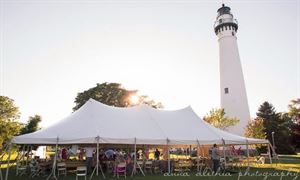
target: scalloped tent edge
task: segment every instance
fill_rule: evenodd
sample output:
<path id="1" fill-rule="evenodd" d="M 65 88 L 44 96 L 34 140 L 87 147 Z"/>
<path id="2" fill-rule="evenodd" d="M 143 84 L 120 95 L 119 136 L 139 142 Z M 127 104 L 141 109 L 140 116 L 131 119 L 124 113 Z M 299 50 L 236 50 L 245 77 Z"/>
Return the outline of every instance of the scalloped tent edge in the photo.
<path id="1" fill-rule="evenodd" d="M 198 117 L 190 106 L 179 110 L 170 111 L 154 109 L 146 105 L 137 106 L 125 108 L 114 107 L 108 106 L 92 99 L 90 99 L 79 109 L 67 117 L 59 121 L 53 125 L 44 129 L 31 133 L 15 137 L 11 140 L 13 144 L 37 144 L 42 145 L 65 144 L 96 144 L 99 138 L 99 144 L 137 144 L 160 145 L 177 145 L 224 144 L 240 145 L 247 144 L 269 144 L 269 140 L 248 138 L 236 135 L 219 129 L 212 126 Z"/>

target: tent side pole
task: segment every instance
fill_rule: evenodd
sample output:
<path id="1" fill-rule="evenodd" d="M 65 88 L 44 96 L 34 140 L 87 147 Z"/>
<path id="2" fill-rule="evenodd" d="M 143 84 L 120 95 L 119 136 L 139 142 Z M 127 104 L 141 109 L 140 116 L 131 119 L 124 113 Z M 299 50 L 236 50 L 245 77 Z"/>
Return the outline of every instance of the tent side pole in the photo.
<path id="1" fill-rule="evenodd" d="M 226 153 L 225 149 L 226 143 L 225 145 L 225 140 L 222 138 L 223 151 L 224 161 L 224 169 L 226 166 Z"/>
<path id="2" fill-rule="evenodd" d="M 136 138 L 134 138 L 134 163 L 132 173 L 131 177 L 132 176 L 134 176 L 132 175 L 136 173 L 136 165 L 137 161 L 136 156 Z"/>
<path id="3" fill-rule="evenodd" d="M 18 175 L 19 171 L 18 170 L 19 168 L 18 167 L 20 163 L 20 159 L 21 159 L 23 155 L 22 154 L 22 153 L 24 149 L 24 145 L 20 154 L 19 147 L 18 148 L 17 147 L 18 151 L 16 159 L 16 177 Z"/>
<path id="4" fill-rule="evenodd" d="M 98 136 L 96 137 L 97 143 L 96 155 L 97 153 L 96 157 L 97 156 L 96 162 L 97 160 L 96 165 L 93 170 L 92 174 L 91 174 L 89 179 L 91 180 L 92 179 L 95 172 L 96 170 L 96 173 L 97 177 L 99 173 L 98 172 L 100 167 L 100 170 L 104 179 L 106 179 L 106 178 L 103 172 L 102 167 L 99 160 L 99 144 L 100 136 Z"/>
<path id="5" fill-rule="evenodd" d="M 1 165 L 4 158 L 5 152 L 7 151 L 8 147 L 9 146 L 5 144 L 2 148 L 3 152 L 3 153 L 0 157 L 0 167 Z M 0 179 L 3 180 L 2 169 L 0 168 Z"/>
<path id="6" fill-rule="evenodd" d="M 5 180 L 9 179 L 8 178 L 9 169 L 10 163 L 11 153 L 12 149 L 11 151 L 12 145 L 11 141 L 10 143 L 9 141 L 8 150 L 9 154 L 8 155 L 7 165 L 6 174 Z"/>
<path id="7" fill-rule="evenodd" d="M 247 155 L 247 159 L 248 169 L 250 167 L 249 156 L 249 144 L 248 140 L 246 140 L 246 145 Z"/>
<path id="8" fill-rule="evenodd" d="M 56 164 L 57 158 L 58 152 L 57 154 L 58 150 L 58 145 L 59 139 L 57 136 L 57 139 L 55 149 L 55 154 L 53 163 L 52 170 L 50 174 L 47 178 L 47 180 L 52 176 L 53 176 L 53 178 L 57 180 L 56 173 L 55 175 L 56 171 Z"/>
<path id="9" fill-rule="evenodd" d="M 168 137 L 167 139 L 167 147 L 168 161 L 168 173 L 170 174 L 171 173 L 171 169 L 170 158 L 169 143 Z"/>
<path id="10" fill-rule="evenodd" d="M 273 153 L 273 157 L 274 155 L 278 163 L 279 159 L 279 158 L 277 154 L 273 145 L 271 143 L 270 145 L 270 149 L 271 149 Z"/>
<path id="11" fill-rule="evenodd" d="M 270 164 L 272 164 L 272 160 L 271 153 L 270 144 L 268 144 L 268 154 L 270 162 Z"/>
<path id="12" fill-rule="evenodd" d="M 28 153 L 25 154 L 26 160 L 25 164 L 27 168 L 29 157 L 29 146 L 28 144 L 25 148 L 25 151 Z"/>
<path id="13" fill-rule="evenodd" d="M 96 168 L 96 175 L 98 176 L 99 162 L 99 136 L 97 136 L 97 147 L 96 151 L 97 157 L 96 155 L 97 160 L 95 161 L 97 161 Z"/>
<path id="14" fill-rule="evenodd" d="M 0 167 L 0 180 L 3 180 L 2 171 L 2 169 Z M 0 161 L 0 166 L 1 166 L 1 162 Z M 0 160 L 1 161 L 2 161 L 1 157 Z"/>
<path id="15" fill-rule="evenodd" d="M 197 172 L 199 172 L 200 167 L 199 169 L 200 165 L 200 156 L 199 158 L 200 150 L 200 144 L 198 138 L 197 140 Z"/>

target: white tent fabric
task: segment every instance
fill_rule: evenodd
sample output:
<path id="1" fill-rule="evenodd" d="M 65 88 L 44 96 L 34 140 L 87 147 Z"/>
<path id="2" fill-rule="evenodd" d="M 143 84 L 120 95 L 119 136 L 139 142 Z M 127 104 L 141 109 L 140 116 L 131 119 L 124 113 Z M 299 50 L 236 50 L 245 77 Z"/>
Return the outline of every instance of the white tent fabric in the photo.
<path id="1" fill-rule="evenodd" d="M 191 107 L 173 111 L 160 110 L 154 109 L 148 106 L 144 105 L 126 108 L 113 107 L 105 105 L 92 99 L 90 99 L 79 109 L 66 118 L 49 127 L 36 132 L 14 137 L 11 143 L 20 144 L 90 144 L 95 143 L 98 136 L 101 144 L 144 144 L 161 145 L 172 144 L 176 145 L 183 144 L 188 145 L 207 144 L 222 144 L 224 140 L 226 144 L 263 144 L 269 141 L 262 139 L 255 139 L 242 137 L 223 131 L 212 126 L 204 121 L 195 114 Z"/>

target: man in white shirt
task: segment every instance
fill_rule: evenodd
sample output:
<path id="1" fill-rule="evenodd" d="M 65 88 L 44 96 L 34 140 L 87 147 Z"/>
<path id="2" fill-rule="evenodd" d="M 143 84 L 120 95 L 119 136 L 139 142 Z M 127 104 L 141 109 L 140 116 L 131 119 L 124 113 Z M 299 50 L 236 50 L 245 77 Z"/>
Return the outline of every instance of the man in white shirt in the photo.
<path id="1" fill-rule="evenodd" d="M 85 150 L 86 157 L 87 173 L 90 174 L 92 170 L 91 167 L 92 167 L 93 153 L 95 149 L 96 148 L 90 147 L 86 147 Z"/>

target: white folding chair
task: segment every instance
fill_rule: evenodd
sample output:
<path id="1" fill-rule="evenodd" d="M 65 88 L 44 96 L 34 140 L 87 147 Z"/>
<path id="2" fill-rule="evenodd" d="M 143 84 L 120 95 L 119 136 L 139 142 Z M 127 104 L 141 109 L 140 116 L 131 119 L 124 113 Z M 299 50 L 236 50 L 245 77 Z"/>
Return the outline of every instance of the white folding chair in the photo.
<path id="1" fill-rule="evenodd" d="M 85 166 L 79 166 L 78 168 L 77 166 L 76 173 L 76 180 L 78 180 L 78 177 L 83 177 L 84 175 L 85 179 L 86 180 L 87 172 L 87 167 Z"/>
<path id="2" fill-rule="evenodd" d="M 16 173 L 17 177 L 19 174 L 20 176 L 26 173 L 27 169 L 27 166 L 25 165 L 23 165 L 19 162 L 18 161 L 16 168 Z"/>
<path id="3" fill-rule="evenodd" d="M 152 172 L 153 165 L 152 167 L 153 164 L 152 161 L 146 161 L 144 165 L 144 171 L 148 171 L 146 172 L 150 171 L 151 174 Z"/>
<path id="4" fill-rule="evenodd" d="M 39 176 L 41 171 L 41 169 L 38 164 L 37 161 L 35 164 L 31 163 L 29 163 L 30 171 L 31 172 L 30 177 L 32 177 Z"/>
<path id="5" fill-rule="evenodd" d="M 65 162 L 60 162 L 58 163 L 57 164 L 58 177 L 60 174 L 64 174 L 66 176 L 67 175 L 66 164 Z"/>
<path id="6" fill-rule="evenodd" d="M 126 180 L 126 163 L 120 163 L 116 166 L 116 170 L 117 178 L 119 178 L 119 176 L 124 176 Z"/>
<path id="7" fill-rule="evenodd" d="M 136 165 L 137 170 L 140 170 L 138 171 L 143 172 L 144 162 L 142 161 L 137 161 L 137 167 Z"/>

